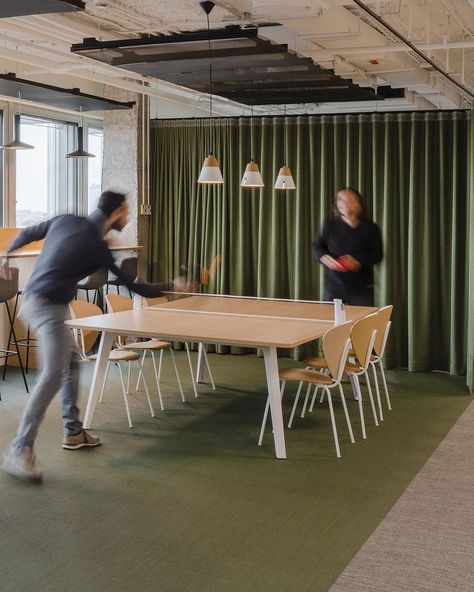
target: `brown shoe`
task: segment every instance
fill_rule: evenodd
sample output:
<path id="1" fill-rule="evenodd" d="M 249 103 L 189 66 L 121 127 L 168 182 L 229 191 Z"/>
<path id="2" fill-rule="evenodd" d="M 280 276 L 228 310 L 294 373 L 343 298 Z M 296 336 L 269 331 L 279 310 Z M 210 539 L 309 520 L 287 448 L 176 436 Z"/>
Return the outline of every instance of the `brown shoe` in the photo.
<path id="1" fill-rule="evenodd" d="M 62 447 L 65 449 L 73 450 L 85 447 L 93 447 L 101 445 L 100 439 L 91 435 L 84 429 L 78 434 L 69 436 L 64 436 Z"/>

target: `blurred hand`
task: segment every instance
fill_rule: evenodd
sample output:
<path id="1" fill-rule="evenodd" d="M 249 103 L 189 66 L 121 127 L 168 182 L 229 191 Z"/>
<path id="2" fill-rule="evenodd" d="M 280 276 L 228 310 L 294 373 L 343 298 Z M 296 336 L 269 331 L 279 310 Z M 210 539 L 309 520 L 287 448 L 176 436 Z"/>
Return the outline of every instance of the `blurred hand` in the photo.
<path id="1" fill-rule="evenodd" d="M 173 280 L 173 291 L 176 292 L 191 293 L 195 293 L 200 291 L 200 282 L 195 279 L 196 278 L 184 276 L 180 276 Z"/>
<path id="2" fill-rule="evenodd" d="M 13 272 L 9 265 L 9 261 L 8 258 L 2 258 L 0 262 L 0 278 L 3 279 L 7 280 L 11 280 L 13 276 Z"/>
<path id="3" fill-rule="evenodd" d="M 346 271 L 346 269 L 335 259 L 332 256 L 328 255 L 324 255 L 320 260 L 325 266 L 332 270 L 342 272 Z"/>

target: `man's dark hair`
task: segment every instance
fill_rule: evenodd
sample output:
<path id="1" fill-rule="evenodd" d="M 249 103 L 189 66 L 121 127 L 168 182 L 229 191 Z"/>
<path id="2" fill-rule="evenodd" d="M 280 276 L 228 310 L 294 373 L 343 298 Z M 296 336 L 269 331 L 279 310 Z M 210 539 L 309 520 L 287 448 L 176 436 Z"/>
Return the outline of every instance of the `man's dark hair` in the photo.
<path id="1" fill-rule="evenodd" d="M 104 191 L 99 198 L 98 207 L 107 217 L 111 215 L 115 210 L 122 206 L 127 196 L 124 194 L 111 191 Z"/>

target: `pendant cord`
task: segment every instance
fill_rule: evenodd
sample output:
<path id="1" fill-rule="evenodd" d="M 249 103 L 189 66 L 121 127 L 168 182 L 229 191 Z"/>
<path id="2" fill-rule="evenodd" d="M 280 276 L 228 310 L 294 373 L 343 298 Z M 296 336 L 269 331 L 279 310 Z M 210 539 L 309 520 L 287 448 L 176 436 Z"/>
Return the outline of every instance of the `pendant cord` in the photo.
<path id="1" fill-rule="evenodd" d="M 207 19 L 208 37 L 209 64 L 209 110 L 210 114 L 209 127 L 209 153 L 212 154 L 212 141 L 213 131 L 212 122 L 213 114 L 212 107 L 213 109 L 212 98 L 213 92 L 212 69 L 211 44 L 210 33 L 210 25 L 209 14 L 206 14 Z"/>

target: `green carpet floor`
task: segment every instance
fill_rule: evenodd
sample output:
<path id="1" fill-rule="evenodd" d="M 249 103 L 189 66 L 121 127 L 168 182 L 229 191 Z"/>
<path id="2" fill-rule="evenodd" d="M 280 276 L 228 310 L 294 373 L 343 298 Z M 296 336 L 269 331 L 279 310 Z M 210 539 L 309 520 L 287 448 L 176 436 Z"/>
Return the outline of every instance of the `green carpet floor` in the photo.
<path id="1" fill-rule="evenodd" d="M 374 426 L 366 407 L 368 440 L 361 440 L 356 402 L 348 402 L 357 444 L 350 444 L 339 404 L 336 409 L 343 459 L 336 459 L 327 406 L 322 404 L 286 432 L 288 460 L 275 460 L 271 432 L 267 431 L 263 448 L 256 445 L 265 399 L 265 378 L 262 358 L 209 355 L 218 390 L 201 385 L 201 397 L 193 400 L 183 355 L 178 353 L 178 362 L 184 376 L 188 403 L 179 403 L 167 363 L 163 381 L 166 411 L 161 412 L 155 395 L 157 418 L 150 418 L 143 396 L 133 397 L 132 414 L 136 427 L 129 430 L 116 376 L 109 382 L 104 401 L 94 416 L 94 434 L 101 435 L 104 447 L 77 451 L 62 451 L 58 402 L 49 410 L 38 441 L 37 452 L 46 474 L 42 486 L 26 485 L 0 473 L 0 591 L 5 592 L 284 592 L 326 592 L 358 549 L 376 527 L 470 402 L 463 379 L 398 371 L 388 373 L 392 392 L 393 410 L 378 429 Z M 18 375 L 12 369 L 1 387 L 0 418 L 0 448 L 5 448 L 13 436 L 26 398 Z M 83 406 L 90 381 L 91 367 L 83 366 Z M 293 388 L 284 400 L 284 413 L 288 418 Z M 281 360 L 281 366 L 295 365 L 291 360 Z"/>

